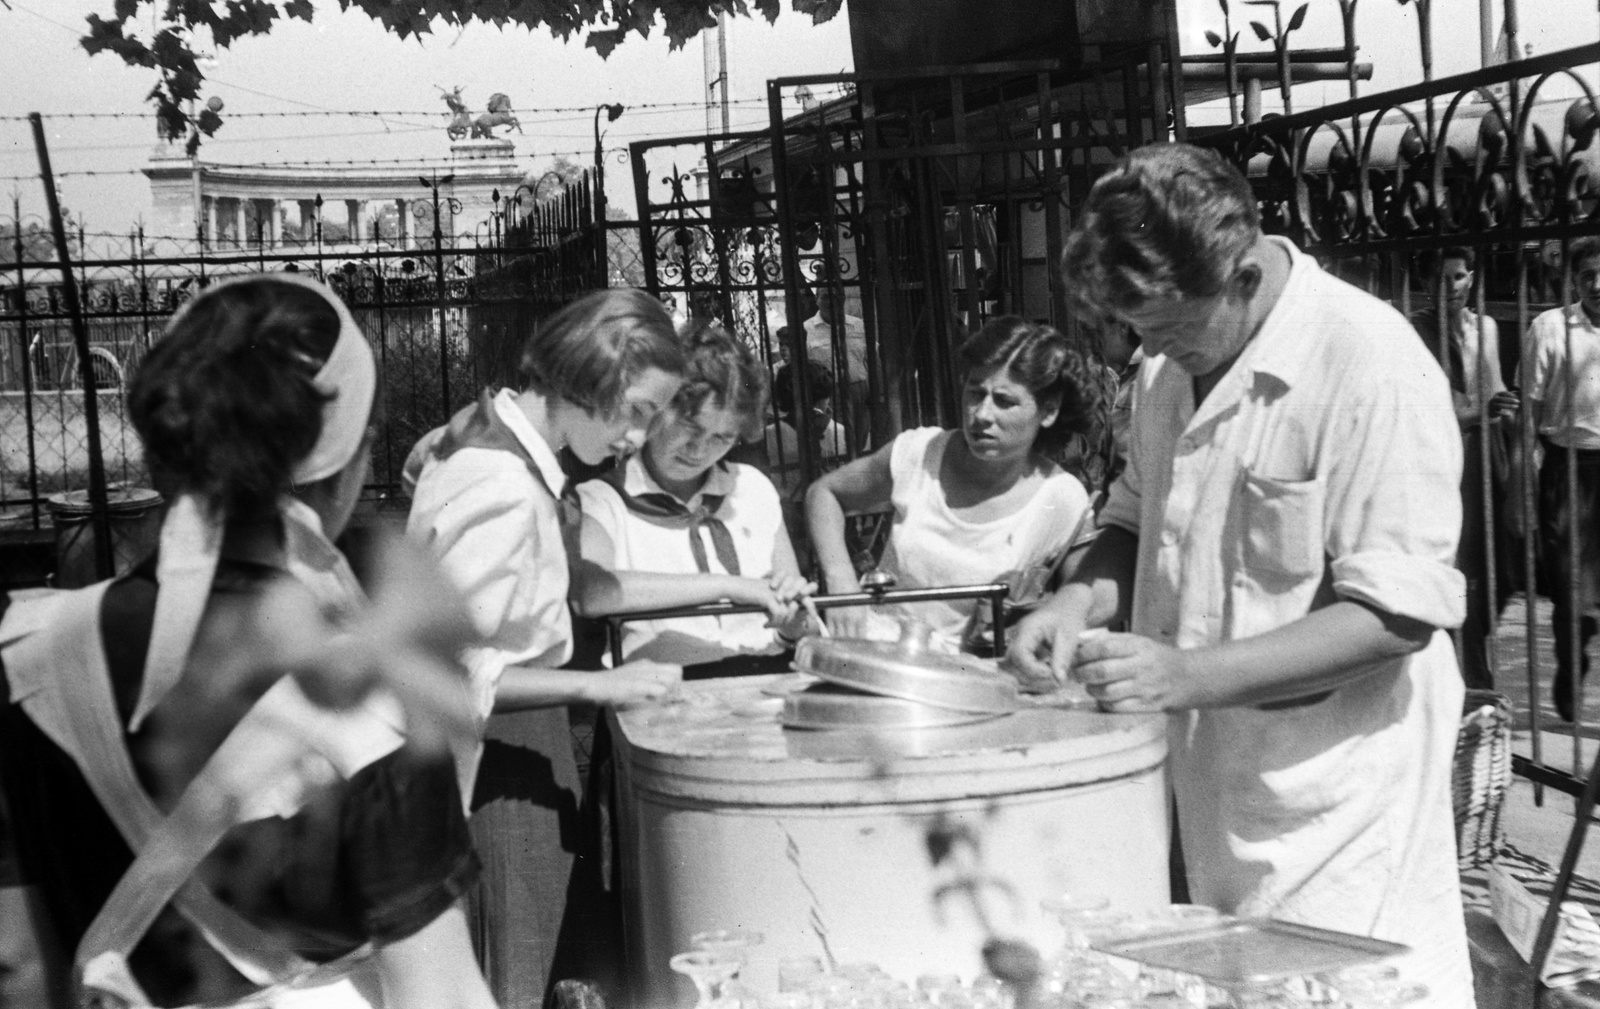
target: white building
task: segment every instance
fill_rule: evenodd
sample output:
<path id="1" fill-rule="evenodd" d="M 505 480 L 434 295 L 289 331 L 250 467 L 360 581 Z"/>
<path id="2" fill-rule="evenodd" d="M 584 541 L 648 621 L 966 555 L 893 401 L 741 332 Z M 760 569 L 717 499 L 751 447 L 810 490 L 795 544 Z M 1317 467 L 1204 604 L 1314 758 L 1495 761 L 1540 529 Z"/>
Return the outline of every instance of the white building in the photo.
<path id="1" fill-rule="evenodd" d="M 383 241 L 407 248 L 430 241 L 434 228 L 434 179 L 438 182 L 439 232 L 457 239 L 477 235 L 490 245 L 501 213 L 523 179 L 510 139 L 454 140 L 447 167 L 421 169 L 403 164 L 250 166 L 215 164 L 186 156 L 180 143 L 159 145 L 143 170 L 150 181 L 154 207 L 151 231 L 166 235 L 200 235 L 207 248 L 220 250 L 292 247 L 322 243 L 324 247 Z"/>

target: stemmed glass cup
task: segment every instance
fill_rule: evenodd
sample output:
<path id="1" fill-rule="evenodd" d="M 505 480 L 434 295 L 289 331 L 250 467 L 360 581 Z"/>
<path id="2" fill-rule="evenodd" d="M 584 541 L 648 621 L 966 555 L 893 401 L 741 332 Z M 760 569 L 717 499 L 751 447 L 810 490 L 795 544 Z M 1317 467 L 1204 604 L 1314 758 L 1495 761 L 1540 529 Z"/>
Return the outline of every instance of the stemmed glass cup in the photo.
<path id="1" fill-rule="evenodd" d="M 733 952 L 698 949 L 674 955 L 669 962 L 671 969 L 689 977 L 698 991 L 698 1000 L 694 1009 L 732 1009 L 725 988 L 743 966 L 743 956 Z"/>

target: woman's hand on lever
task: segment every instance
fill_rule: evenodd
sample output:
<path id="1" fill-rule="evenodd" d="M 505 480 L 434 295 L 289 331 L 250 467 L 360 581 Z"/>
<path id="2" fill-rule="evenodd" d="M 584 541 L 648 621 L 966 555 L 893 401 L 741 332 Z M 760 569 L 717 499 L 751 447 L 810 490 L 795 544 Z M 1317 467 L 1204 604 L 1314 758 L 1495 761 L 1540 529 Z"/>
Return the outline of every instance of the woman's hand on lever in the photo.
<path id="1" fill-rule="evenodd" d="M 807 521 L 817 559 L 829 593 L 859 592 L 861 588 L 846 540 L 846 515 L 886 511 L 892 503 L 893 481 L 891 462 L 893 446 L 892 442 L 877 450 L 817 479 L 806 492 Z M 828 610 L 827 620 L 830 631 L 841 637 L 865 637 L 869 616 L 865 607 L 839 607 Z"/>
<path id="2" fill-rule="evenodd" d="M 768 590 L 776 606 L 769 608 L 770 618 L 767 624 L 776 630 L 780 638 L 791 643 L 813 631 L 811 620 L 812 609 L 804 605 L 805 600 L 817 593 L 817 585 L 797 573 L 775 574 L 768 581 Z"/>
<path id="3" fill-rule="evenodd" d="M 587 675 L 584 692 L 586 701 L 601 706 L 622 707 L 661 699 L 682 681 L 682 666 L 645 660 L 634 660 L 610 670 Z"/>
<path id="4" fill-rule="evenodd" d="M 796 574 L 774 575 L 768 578 L 732 577 L 733 584 L 726 595 L 732 602 L 765 608 L 769 617 L 768 626 L 778 626 L 792 619 L 799 606 L 800 597 L 815 593 L 815 584 Z"/>
<path id="5" fill-rule="evenodd" d="M 817 584 L 796 573 L 771 576 L 766 584 L 768 600 L 766 604 L 774 626 L 790 623 L 803 613 L 801 599 L 816 594 Z"/>
<path id="6" fill-rule="evenodd" d="M 869 619 L 869 608 L 865 606 L 842 606 L 829 608 L 824 615 L 831 634 L 839 637 L 860 639 L 868 637 Z M 829 593 L 837 595 L 862 592 L 862 586 L 853 566 L 831 568 L 823 573 Z"/>
<path id="7" fill-rule="evenodd" d="M 835 636 L 844 638 L 863 639 L 869 637 L 870 620 L 869 609 L 864 606 L 833 607 L 825 614 L 830 632 Z"/>

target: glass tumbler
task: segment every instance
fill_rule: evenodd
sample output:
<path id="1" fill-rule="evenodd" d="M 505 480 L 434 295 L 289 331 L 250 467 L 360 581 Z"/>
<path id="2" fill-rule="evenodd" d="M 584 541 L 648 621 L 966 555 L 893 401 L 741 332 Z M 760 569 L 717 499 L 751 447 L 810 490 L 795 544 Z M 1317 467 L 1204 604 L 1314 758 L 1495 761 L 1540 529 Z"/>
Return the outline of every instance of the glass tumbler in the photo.
<path id="1" fill-rule="evenodd" d="M 778 990 L 785 993 L 804 992 L 814 980 L 823 976 L 824 970 L 821 958 L 814 956 L 787 957 L 778 961 Z"/>

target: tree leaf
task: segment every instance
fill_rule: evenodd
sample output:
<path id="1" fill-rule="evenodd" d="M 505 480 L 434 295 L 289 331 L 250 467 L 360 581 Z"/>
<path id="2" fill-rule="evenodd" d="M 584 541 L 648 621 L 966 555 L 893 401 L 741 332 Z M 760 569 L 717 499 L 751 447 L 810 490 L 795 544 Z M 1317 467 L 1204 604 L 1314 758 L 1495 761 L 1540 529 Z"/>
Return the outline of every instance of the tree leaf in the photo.
<path id="1" fill-rule="evenodd" d="M 603 58 L 608 57 L 615 47 L 623 41 L 627 33 L 625 29 L 612 29 L 608 30 L 593 30 L 587 33 L 585 45 L 594 49 Z"/>
<path id="2" fill-rule="evenodd" d="M 1252 21 L 1249 23 L 1260 41 L 1265 42 L 1269 42 L 1273 40 L 1273 33 L 1263 23 L 1256 21 Z"/>
<path id="3" fill-rule="evenodd" d="M 1218 0 L 1219 5 L 1226 19 L 1230 14 L 1228 0 Z"/>
<path id="4" fill-rule="evenodd" d="M 1220 46 L 1223 40 L 1219 34 L 1212 30 L 1208 30 L 1204 33 L 1208 44 L 1214 48 Z"/>
<path id="5" fill-rule="evenodd" d="M 837 15 L 842 6 L 843 0 L 791 0 L 792 7 L 798 13 L 810 15 L 814 25 L 829 21 Z"/>
<path id="6" fill-rule="evenodd" d="M 542 29 L 562 40 L 589 29 L 586 44 L 604 56 L 634 33 L 647 39 L 660 17 L 674 49 L 715 23 L 719 14 L 776 20 L 784 0 L 338 0 L 339 10 L 358 10 L 400 39 L 429 34 L 436 19 L 451 26 L 516 23 L 531 29 Z M 158 70 L 162 79 L 147 96 L 160 117 L 195 95 L 204 79 L 198 68 L 197 30 L 209 29 L 216 47 L 226 47 L 241 37 L 270 34 L 283 19 L 313 20 L 315 0 L 97 0 L 113 7 L 114 18 L 87 15 L 88 28 L 79 43 L 89 54 L 111 52 L 130 65 Z M 788 0 L 788 7 L 818 24 L 838 16 L 844 0 Z M 125 29 L 151 7 L 158 10 L 164 23 L 145 41 Z M 185 119 L 181 128 L 187 133 L 194 127 Z M 1230 0 L 1217 0 L 1226 14 Z"/>
<path id="7" fill-rule="evenodd" d="M 1300 28 L 1304 21 L 1309 4 L 1309 0 L 1298 7 L 1292 16 L 1286 29 L 1286 34 Z"/>

